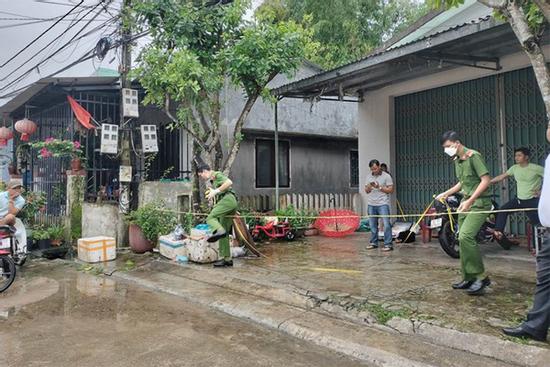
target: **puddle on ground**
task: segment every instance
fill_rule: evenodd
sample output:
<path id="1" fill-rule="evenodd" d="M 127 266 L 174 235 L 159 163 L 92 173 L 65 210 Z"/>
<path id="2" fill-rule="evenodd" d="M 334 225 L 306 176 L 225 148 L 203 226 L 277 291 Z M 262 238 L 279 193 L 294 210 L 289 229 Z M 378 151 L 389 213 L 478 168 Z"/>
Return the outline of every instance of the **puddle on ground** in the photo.
<path id="1" fill-rule="evenodd" d="M 341 366 L 348 367 L 358 366 L 362 364 L 272 330 L 263 328 L 181 300 L 177 297 L 149 290 L 104 276 L 98 276 L 77 270 L 79 265 L 54 262 L 32 263 L 21 272 L 17 280 L 22 293 L 16 290 L 0 297 L 0 302 L 15 295 L 45 294 L 46 289 L 52 289 L 51 282 L 56 282 L 57 290 L 42 300 L 27 304 L 4 320 L 0 319 L 0 365 L 8 367 L 46 366 L 67 367 L 77 366 L 82 367 L 110 366 L 119 367 L 182 366 L 207 367 L 234 365 L 245 367 L 265 367 L 277 365 L 292 367 L 316 366 L 323 367 Z"/>

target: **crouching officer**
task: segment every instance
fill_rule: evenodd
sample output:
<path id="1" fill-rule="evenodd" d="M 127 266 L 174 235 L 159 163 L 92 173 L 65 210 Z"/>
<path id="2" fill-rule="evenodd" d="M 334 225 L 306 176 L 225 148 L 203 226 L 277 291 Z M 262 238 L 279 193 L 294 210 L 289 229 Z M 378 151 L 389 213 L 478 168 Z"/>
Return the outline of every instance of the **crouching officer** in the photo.
<path id="1" fill-rule="evenodd" d="M 232 221 L 238 206 L 236 197 L 234 193 L 231 189 L 233 182 L 222 173 L 217 171 L 212 171 L 208 165 L 202 164 L 197 169 L 199 177 L 206 181 L 210 181 L 212 185 L 211 189 L 207 191 L 207 198 L 210 200 L 218 199 L 217 200 L 206 220 L 207 224 L 211 227 L 212 234 L 206 241 L 213 242 L 219 241 L 219 254 L 220 260 L 214 263 L 214 267 L 220 267 L 233 266 L 233 262 L 231 256 L 230 246 L 228 234 L 232 226 Z"/>
<path id="2" fill-rule="evenodd" d="M 441 142 L 446 154 L 453 158 L 457 177 L 459 182 L 447 191 L 438 195 L 437 199 L 444 199 L 460 191 L 464 196 L 458 209 L 459 241 L 461 267 L 463 280 L 452 285 L 453 289 L 459 289 L 466 290 L 469 295 L 479 295 L 483 293 L 484 288 L 490 285 L 490 280 L 486 275 L 480 250 L 476 237 L 482 225 L 488 216 L 488 213 L 475 213 L 491 211 L 492 205 L 491 200 L 486 191 L 490 184 L 490 176 L 484 160 L 479 152 L 466 148 L 460 141 L 457 132 L 449 131 L 443 134 Z"/>

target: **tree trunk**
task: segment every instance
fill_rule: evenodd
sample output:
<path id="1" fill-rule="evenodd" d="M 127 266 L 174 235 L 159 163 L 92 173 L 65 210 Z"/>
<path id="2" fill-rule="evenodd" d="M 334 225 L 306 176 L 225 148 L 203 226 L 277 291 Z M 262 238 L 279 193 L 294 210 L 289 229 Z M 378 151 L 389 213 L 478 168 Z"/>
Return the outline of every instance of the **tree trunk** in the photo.
<path id="1" fill-rule="evenodd" d="M 550 2 L 547 1 L 549 0 L 533 0 L 536 5 L 540 8 L 544 16 L 549 23 L 550 23 Z"/>
<path id="2" fill-rule="evenodd" d="M 233 136 L 233 143 L 230 150 L 223 170 L 224 174 L 228 175 L 235 160 L 240 147 L 240 145 L 242 138 L 241 134 L 244 123 L 248 117 L 249 113 L 256 101 L 259 95 L 259 91 L 253 95 L 249 97 L 235 125 Z"/>
<path id="3" fill-rule="evenodd" d="M 200 153 L 200 148 L 198 144 L 193 139 L 193 147 L 192 151 L 193 153 L 193 157 L 191 166 L 192 174 L 192 192 L 193 212 L 200 212 L 201 201 L 200 188 L 200 183 L 197 171 L 197 163 L 195 159 Z"/>
<path id="4" fill-rule="evenodd" d="M 524 12 L 520 5 L 514 1 L 509 1 L 506 10 L 508 20 L 515 34 L 529 58 L 531 62 L 533 69 L 543 100 L 546 110 L 546 121 L 550 124 L 550 69 L 547 64 L 545 56 L 535 36 L 529 26 Z"/>

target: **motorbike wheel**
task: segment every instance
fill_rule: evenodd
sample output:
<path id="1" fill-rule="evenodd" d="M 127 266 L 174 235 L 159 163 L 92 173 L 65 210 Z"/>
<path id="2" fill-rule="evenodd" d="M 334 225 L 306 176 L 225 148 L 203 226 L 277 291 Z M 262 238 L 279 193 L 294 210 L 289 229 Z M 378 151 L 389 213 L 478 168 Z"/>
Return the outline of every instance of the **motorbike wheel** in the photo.
<path id="1" fill-rule="evenodd" d="M 294 230 L 290 230 L 286 233 L 285 237 L 287 241 L 292 241 L 296 238 L 296 234 Z"/>
<path id="2" fill-rule="evenodd" d="M 456 234 L 452 230 L 450 221 L 446 221 L 441 229 L 439 233 L 439 242 L 442 248 L 446 254 L 453 258 L 460 258 L 459 251 L 459 242 L 457 237 L 456 239 Z"/>
<path id="3" fill-rule="evenodd" d="M 15 263 L 10 256 L 0 256 L 0 294 L 4 291 L 9 288 L 15 279 L 16 273 L 16 268 Z"/>

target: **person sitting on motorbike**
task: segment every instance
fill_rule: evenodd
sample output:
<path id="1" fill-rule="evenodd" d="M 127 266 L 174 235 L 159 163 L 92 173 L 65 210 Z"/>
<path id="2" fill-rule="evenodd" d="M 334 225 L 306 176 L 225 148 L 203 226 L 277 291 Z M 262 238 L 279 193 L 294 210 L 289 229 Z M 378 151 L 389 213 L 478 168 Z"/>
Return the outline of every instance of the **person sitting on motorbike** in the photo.
<path id="1" fill-rule="evenodd" d="M 510 177 L 515 178 L 517 185 L 517 196 L 503 205 L 500 209 L 504 210 L 517 209 L 532 209 L 538 207 L 540 194 L 544 172 L 544 168 L 536 164 L 530 163 L 530 152 L 528 148 L 523 147 L 515 149 L 514 154 L 516 164 L 511 167 L 505 172 L 491 180 L 491 184 L 498 183 Z M 503 233 L 509 213 L 510 212 L 498 212 L 496 219 L 494 237 L 498 240 L 507 239 Z M 526 213 L 532 225 L 539 225 L 539 218 L 536 210 L 526 211 Z"/>
<path id="2" fill-rule="evenodd" d="M 15 223 L 17 214 L 18 214 L 25 204 L 25 200 L 22 196 L 23 186 L 18 182 L 14 181 L 10 181 L 7 186 L 6 191 L 0 193 L 0 225 L 8 225 L 13 226 Z"/>

